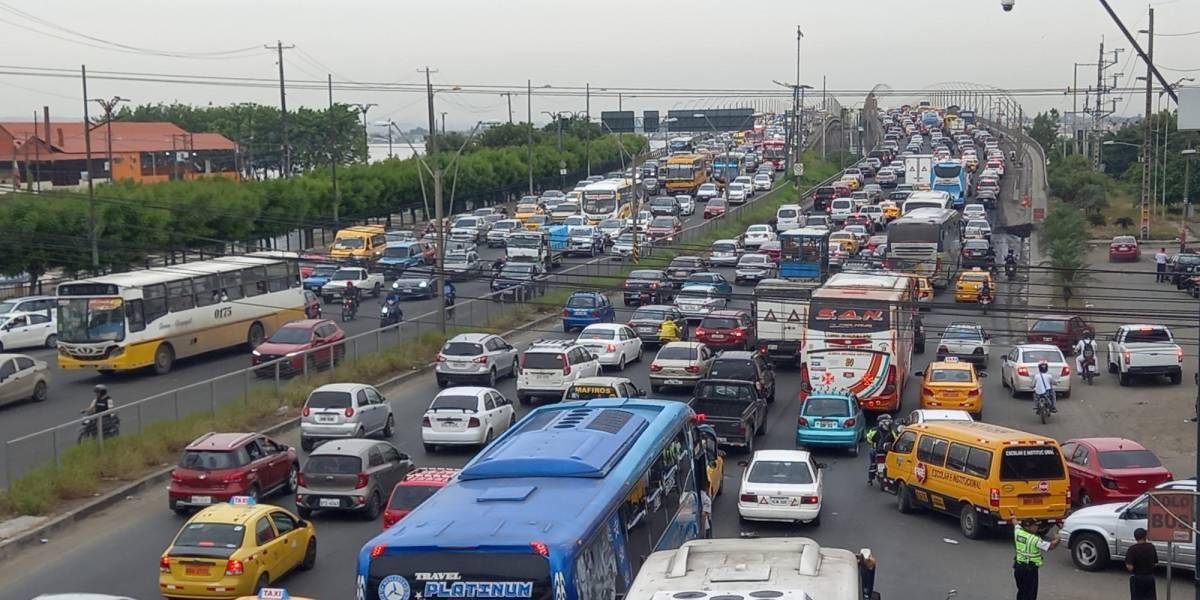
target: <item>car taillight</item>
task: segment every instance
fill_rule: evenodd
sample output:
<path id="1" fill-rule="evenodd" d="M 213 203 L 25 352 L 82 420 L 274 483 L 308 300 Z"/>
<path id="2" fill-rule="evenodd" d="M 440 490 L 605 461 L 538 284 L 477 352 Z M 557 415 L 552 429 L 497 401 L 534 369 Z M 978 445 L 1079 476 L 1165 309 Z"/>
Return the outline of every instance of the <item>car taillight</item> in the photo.
<path id="1" fill-rule="evenodd" d="M 746 333 L 745 329 L 740 327 L 733 330 L 732 333 L 735 337 L 742 337 L 747 334 Z"/>
<path id="2" fill-rule="evenodd" d="M 422 418 L 422 426 L 425 427 L 431 427 L 431 419 L 427 416 L 426 416 Z"/>
<path id="3" fill-rule="evenodd" d="M 387 548 L 387 546 L 383 544 L 378 544 L 373 547 L 370 553 L 371 559 L 376 558 L 384 554 Z"/>
<path id="4" fill-rule="evenodd" d="M 302 416 L 306 417 L 310 416 L 310 411 L 309 407 L 305 406 L 302 411 Z"/>
<path id="5" fill-rule="evenodd" d="M 549 549 L 546 543 L 540 542 L 532 542 L 530 545 L 533 550 L 539 555 L 545 558 L 549 556 Z"/>
<path id="6" fill-rule="evenodd" d="M 766 355 L 768 353 L 768 349 L 767 345 L 764 344 L 759 346 L 758 350 L 760 354 Z"/>
<path id="7" fill-rule="evenodd" d="M 980 390 L 978 389 L 973 389 L 968 392 L 968 396 L 971 397 L 976 397 L 980 395 Z"/>
<path id="8" fill-rule="evenodd" d="M 170 573 L 170 557 L 162 556 L 160 559 L 160 573 Z"/>
<path id="9" fill-rule="evenodd" d="M 1069 367 L 1070 366 L 1063 366 L 1061 372 L 1061 376 L 1063 377 L 1067 377 L 1069 376 L 1071 371 Z"/>
<path id="10" fill-rule="evenodd" d="M 304 472 L 297 473 L 297 480 L 298 486 L 302 487 L 306 485 L 306 478 Z"/>
<path id="11" fill-rule="evenodd" d="M 473 358 L 473 362 L 486 365 L 488 362 L 488 357 L 486 356 L 481 356 L 474 359 Z"/>
<path id="12" fill-rule="evenodd" d="M 1182 363 L 1184 359 L 1184 350 L 1181 348 L 1177 348 L 1177 353 L 1178 363 Z"/>
<path id="13" fill-rule="evenodd" d="M 222 481 L 224 483 L 235 483 L 245 481 L 247 477 L 247 471 L 236 471 L 225 476 Z"/>
<path id="14" fill-rule="evenodd" d="M 468 428 L 474 428 L 478 427 L 482 424 L 479 419 L 475 417 L 471 417 L 468 422 Z"/>
<path id="15" fill-rule="evenodd" d="M 229 559 L 226 564 L 225 575 L 228 576 L 240 576 L 244 574 L 244 564 L 239 560 Z"/>
<path id="16" fill-rule="evenodd" d="M 803 427 L 807 427 L 809 424 L 808 420 L 804 417 L 800 416 L 797 421 L 798 426 Z"/>
<path id="17" fill-rule="evenodd" d="M 897 369 L 895 365 L 889 366 L 885 382 L 883 393 L 889 395 L 896 392 L 897 382 Z"/>
<path id="18" fill-rule="evenodd" d="M 370 476 L 368 473 L 358 473 L 355 488 L 358 489 L 366 488 L 369 484 Z"/>
<path id="19" fill-rule="evenodd" d="M 1131 359 L 1132 355 L 1131 351 L 1124 351 L 1123 354 L 1123 358 L 1124 362 L 1127 366 L 1131 363 Z"/>
<path id="20" fill-rule="evenodd" d="M 562 362 L 562 373 L 564 376 L 571 374 L 571 367 L 567 359 L 566 355 L 559 355 Z"/>
<path id="21" fill-rule="evenodd" d="M 810 392 L 812 388 L 809 378 L 809 373 L 807 363 L 801 364 L 800 375 L 800 383 L 801 393 L 804 394 Z"/>
<path id="22" fill-rule="evenodd" d="M 394 514 L 385 512 L 383 519 L 383 525 L 385 529 L 390 527 L 395 524 L 398 520 Z"/>
<path id="23" fill-rule="evenodd" d="M 1106 477 L 1101 477 L 1100 480 L 1101 483 L 1104 488 L 1111 489 L 1115 490 L 1118 489 L 1118 484 L 1116 480 Z"/>
<path id="24" fill-rule="evenodd" d="M 658 372 L 662 370 L 662 367 L 655 362 L 652 362 L 649 368 L 651 372 Z"/>
<path id="25" fill-rule="evenodd" d="M 856 419 L 852 418 L 851 418 L 844 420 L 843 427 L 848 428 L 853 428 L 856 424 Z"/>
<path id="26" fill-rule="evenodd" d="M 1029 371 L 1027 367 L 1021 366 L 1023 367 L 1018 367 L 1016 371 L 1019 376 L 1025 377 L 1029 376 Z"/>
<path id="27" fill-rule="evenodd" d="M 344 412 L 345 416 L 348 418 L 353 416 L 355 412 L 353 407 L 347 407 Z"/>
<path id="28" fill-rule="evenodd" d="M 616 346 L 614 343 L 610 343 L 606 345 L 606 351 L 611 353 L 615 351 L 616 350 Z"/>
<path id="29" fill-rule="evenodd" d="M 990 488 L 989 495 L 989 503 L 991 507 L 1000 507 L 1000 493 L 999 488 L 994 488 Z"/>
<path id="30" fill-rule="evenodd" d="M 750 502 L 752 503 L 757 502 L 757 495 L 753 494 L 741 494 L 738 499 L 742 502 Z"/>
<path id="31" fill-rule="evenodd" d="M 562 312 L 562 316 L 567 317 L 571 316 L 571 311 L 568 309 L 564 308 Z"/>
<path id="32" fill-rule="evenodd" d="M 448 360 L 447 359 L 443 354 L 439 353 L 436 356 L 436 362 L 445 362 Z"/>
<path id="33" fill-rule="evenodd" d="M 707 336 L 710 332 L 708 330 L 702 327 L 697 327 L 695 333 L 698 338 Z"/>
<path id="34" fill-rule="evenodd" d="M 819 496 L 802 496 L 802 504 L 806 504 L 810 505 L 819 503 Z"/>
<path id="35" fill-rule="evenodd" d="M 690 365 L 686 367 L 685 366 L 685 371 L 689 372 L 690 373 L 699 373 L 701 369 L 699 365 Z"/>

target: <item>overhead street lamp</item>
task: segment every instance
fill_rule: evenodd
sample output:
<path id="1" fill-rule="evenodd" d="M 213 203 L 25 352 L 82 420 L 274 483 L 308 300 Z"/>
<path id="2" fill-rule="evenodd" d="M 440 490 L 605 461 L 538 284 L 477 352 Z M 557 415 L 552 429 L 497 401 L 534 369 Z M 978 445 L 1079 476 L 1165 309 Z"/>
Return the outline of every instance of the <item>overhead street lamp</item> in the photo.
<path id="1" fill-rule="evenodd" d="M 93 98 L 89 100 L 98 103 L 101 107 L 105 114 L 105 118 L 107 145 L 107 164 L 108 178 L 110 182 L 114 179 L 112 173 L 113 165 L 112 136 L 111 122 L 112 124 L 114 109 L 120 104 L 131 100 L 119 96 L 115 96 L 110 99 Z M 89 172 L 89 179 L 93 176 Z"/>

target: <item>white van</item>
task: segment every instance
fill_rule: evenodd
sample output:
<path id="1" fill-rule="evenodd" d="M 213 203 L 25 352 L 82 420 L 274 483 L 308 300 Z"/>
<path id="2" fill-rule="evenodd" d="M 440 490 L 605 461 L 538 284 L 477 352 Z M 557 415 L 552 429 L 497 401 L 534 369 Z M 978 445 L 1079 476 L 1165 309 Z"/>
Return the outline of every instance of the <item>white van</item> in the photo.
<path id="1" fill-rule="evenodd" d="M 861 600 L 863 596 L 856 555 L 848 550 L 822 547 L 809 537 L 742 539 L 736 538 L 691 540 L 678 549 L 654 552 L 645 560 L 626 596 L 626 600 L 651 600 L 655 598 L 684 598 L 706 600 L 733 596 L 788 599 Z M 878 600 L 878 593 L 872 593 L 872 600 Z M 753 596 L 748 592 L 762 592 Z"/>
<path id="2" fill-rule="evenodd" d="M 799 205 L 791 204 L 786 204 L 781 206 L 777 209 L 776 218 L 777 222 L 775 227 L 777 232 L 783 232 L 791 229 L 795 229 L 801 227 L 801 219 L 802 213 Z"/>
<path id="3" fill-rule="evenodd" d="M 952 208 L 952 200 L 948 192 L 942 191 L 921 191 L 915 192 L 906 199 L 903 206 L 902 214 L 906 214 L 918 208 L 929 208 L 948 209 Z"/>
<path id="4" fill-rule="evenodd" d="M 830 204 L 830 218 L 835 223 L 842 223 L 856 210 L 856 204 L 854 200 L 850 198 L 843 197 L 834 199 Z"/>

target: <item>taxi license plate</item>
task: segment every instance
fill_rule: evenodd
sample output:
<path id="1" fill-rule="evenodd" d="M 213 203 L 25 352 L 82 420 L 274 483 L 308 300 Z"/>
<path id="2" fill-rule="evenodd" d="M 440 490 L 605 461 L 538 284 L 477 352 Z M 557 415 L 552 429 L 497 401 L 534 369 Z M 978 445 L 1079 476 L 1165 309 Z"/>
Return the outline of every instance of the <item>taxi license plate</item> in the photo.
<path id="1" fill-rule="evenodd" d="M 328 415 L 318 415 L 316 419 L 318 423 L 332 423 L 336 422 L 336 416 Z"/>
<path id="2" fill-rule="evenodd" d="M 1021 498 L 1021 500 L 1023 505 L 1039 505 L 1043 504 L 1043 498 L 1040 496 L 1025 496 Z"/>
<path id="3" fill-rule="evenodd" d="M 822 428 L 827 429 L 834 428 L 837 426 L 836 422 L 826 420 L 816 421 L 817 428 Z"/>
<path id="4" fill-rule="evenodd" d="M 210 567 L 206 565 L 204 566 L 185 566 L 185 574 L 189 576 L 208 576 L 210 573 Z"/>
<path id="5" fill-rule="evenodd" d="M 191 496 L 191 503 L 199 505 L 207 505 L 212 504 L 212 496 Z"/>
<path id="6" fill-rule="evenodd" d="M 337 508 L 341 506 L 340 500 L 335 498 L 323 498 L 319 500 L 319 507 L 326 508 Z"/>
<path id="7" fill-rule="evenodd" d="M 790 499 L 786 497 L 769 497 L 769 504 L 773 506 L 788 506 L 790 503 Z"/>
<path id="8" fill-rule="evenodd" d="M 679 379 L 666 379 L 664 383 L 668 385 L 683 385 L 683 381 Z"/>

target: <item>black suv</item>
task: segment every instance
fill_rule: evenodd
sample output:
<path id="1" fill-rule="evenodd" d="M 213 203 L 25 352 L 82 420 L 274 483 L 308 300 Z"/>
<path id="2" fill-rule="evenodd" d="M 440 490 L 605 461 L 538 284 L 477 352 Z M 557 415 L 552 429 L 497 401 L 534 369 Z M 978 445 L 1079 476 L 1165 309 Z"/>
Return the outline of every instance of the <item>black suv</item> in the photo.
<path id="1" fill-rule="evenodd" d="M 968 239 L 963 242 L 961 253 L 961 264 L 962 268 L 967 269 L 978 267 L 984 269 L 991 269 L 994 263 L 994 259 L 988 256 L 988 252 L 991 248 L 990 242 L 983 239 Z"/>
<path id="2" fill-rule="evenodd" d="M 769 404 L 774 402 L 776 393 L 776 380 L 773 367 L 758 351 L 724 351 L 717 355 L 710 367 L 708 377 L 714 379 L 749 381 L 755 383 L 761 397 L 765 398 Z"/>
<path id="3" fill-rule="evenodd" d="M 707 262 L 702 256 L 680 256 L 671 260 L 666 269 L 667 276 L 675 288 L 680 288 L 685 280 L 694 273 L 706 272 L 710 269 Z"/>
<path id="4" fill-rule="evenodd" d="M 1177 254 L 1169 259 L 1167 270 L 1170 274 L 1172 283 L 1176 285 L 1177 289 L 1184 289 L 1186 281 L 1196 274 L 1200 274 L 1200 254 L 1190 252 Z"/>
<path id="5" fill-rule="evenodd" d="M 677 307 L 669 305 L 648 305 L 637 308 L 628 322 L 627 325 L 634 330 L 644 343 L 659 344 L 659 332 L 662 324 L 668 320 L 674 321 L 682 341 L 688 340 L 688 324 L 685 316 Z"/>

